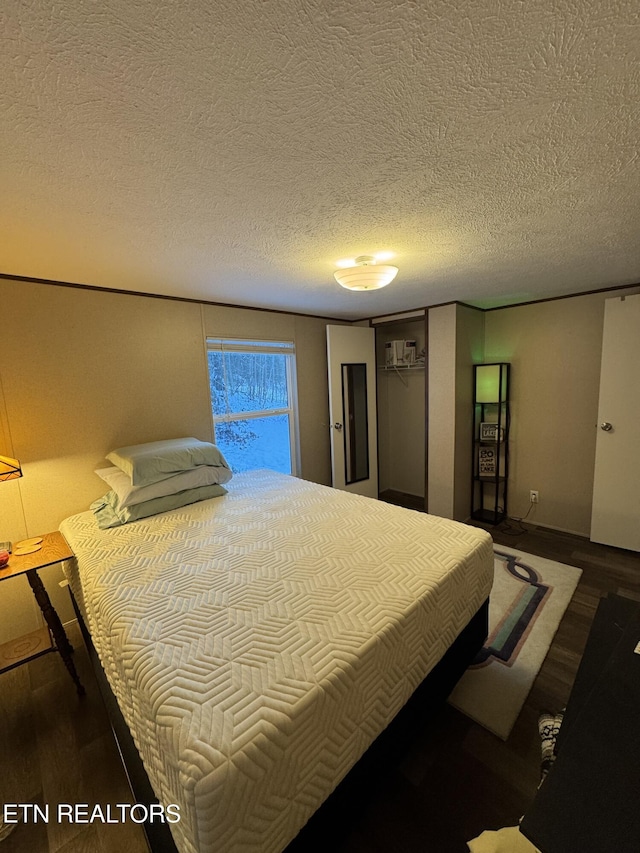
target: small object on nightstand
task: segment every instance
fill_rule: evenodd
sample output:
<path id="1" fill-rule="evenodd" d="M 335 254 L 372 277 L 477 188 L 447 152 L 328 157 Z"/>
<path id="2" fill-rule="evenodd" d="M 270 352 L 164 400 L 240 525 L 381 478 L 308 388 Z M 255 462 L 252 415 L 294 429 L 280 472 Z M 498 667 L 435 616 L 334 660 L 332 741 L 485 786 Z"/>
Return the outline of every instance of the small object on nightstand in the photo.
<path id="1" fill-rule="evenodd" d="M 0 552 L 0 568 L 5 567 L 8 563 L 10 558 L 10 554 L 8 550 L 2 549 Z"/>
<path id="2" fill-rule="evenodd" d="M 21 556 L 36 552 L 41 549 L 43 538 L 41 537 L 35 537 L 23 540 L 15 544 L 13 550 L 14 556 Z"/>
<path id="3" fill-rule="evenodd" d="M 1 542 L 0 543 L 0 551 L 5 551 L 5 550 L 11 553 L 12 549 L 12 543 L 9 541 L 3 541 Z"/>
<path id="4" fill-rule="evenodd" d="M 64 538 L 59 532 L 55 531 L 47 534 L 17 543 L 9 563 L 0 573 L 0 582 L 21 574 L 25 574 L 47 626 L 18 640 L 0 646 L 0 674 L 49 652 L 58 652 L 76 687 L 78 695 L 86 693 L 79 679 L 71 656 L 73 651 L 65 632 L 62 623 L 51 602 L 43 583 L 38 574 L 39 570 L 72 558 L 73 554 Z M 23 556 L 18 553 L 18 545 L 24 546 Z M 23 639 L 29 641 L 25 644 L 20 645 Z"/>

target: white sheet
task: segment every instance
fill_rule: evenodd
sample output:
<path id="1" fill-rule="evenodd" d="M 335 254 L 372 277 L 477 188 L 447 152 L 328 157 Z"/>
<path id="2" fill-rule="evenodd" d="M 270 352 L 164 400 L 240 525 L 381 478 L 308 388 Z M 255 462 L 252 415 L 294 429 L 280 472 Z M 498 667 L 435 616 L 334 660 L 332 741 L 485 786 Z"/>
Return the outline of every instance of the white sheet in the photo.
<path id="1" fill-rule="evenodd" d="M 171 828 L 181 853 L 282 850 L 399 710 L 490 593 L 493 570 L 491 537 L 477 529 L 262 470 L 235 477 L 228 486 L 230 494 L 111 530 L 99 531 L 89 511 L 65 520 L 60 528 L 77 557 L 66 568 L 106 673 L 138 747 L 159 801 L 180 804 L 182 820 Z"/>

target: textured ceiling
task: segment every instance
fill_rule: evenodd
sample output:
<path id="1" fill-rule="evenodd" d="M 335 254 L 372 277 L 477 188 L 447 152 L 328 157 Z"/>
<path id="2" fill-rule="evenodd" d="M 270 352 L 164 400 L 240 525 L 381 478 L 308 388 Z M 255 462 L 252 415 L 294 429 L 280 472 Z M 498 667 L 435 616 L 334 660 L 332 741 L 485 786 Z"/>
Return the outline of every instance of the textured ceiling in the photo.
<path id="1" fill-rule="evenodd" d="M 640 158 L 640 5 L 637 0 L 275 0 L 66 0 L 4 0 L 0 50 L 0 273 L 352 318 L 364 317 L 457 299 L 486 307 L 640 281 Z M 382 291 L 356 294 L 342 290 L 333 279 L 336 259 L 392 249 L 401 273 Z"/>

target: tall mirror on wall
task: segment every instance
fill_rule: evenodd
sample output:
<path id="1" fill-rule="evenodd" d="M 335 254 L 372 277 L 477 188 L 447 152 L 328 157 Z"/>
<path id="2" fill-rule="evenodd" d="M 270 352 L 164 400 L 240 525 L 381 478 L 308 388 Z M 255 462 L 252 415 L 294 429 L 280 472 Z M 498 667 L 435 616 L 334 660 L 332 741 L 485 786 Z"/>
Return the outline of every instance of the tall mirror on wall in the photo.
<path id="1" fill-rule="evenodd" d="M 345 483 L 349 484 L 368 479 L 369 473 L 368 409 L 366 363 L 342 363 L 343 430 L 345 465 Z"/>
<path id="2" fill-rule="evenodd" d="M 331 454 L 332 487 L 373 498 L 378 498 L 377 431 L 376 406 L 375 329 L 363 326 L 327 325 L 327 347 L 329 402 L 329 427 Z"/>

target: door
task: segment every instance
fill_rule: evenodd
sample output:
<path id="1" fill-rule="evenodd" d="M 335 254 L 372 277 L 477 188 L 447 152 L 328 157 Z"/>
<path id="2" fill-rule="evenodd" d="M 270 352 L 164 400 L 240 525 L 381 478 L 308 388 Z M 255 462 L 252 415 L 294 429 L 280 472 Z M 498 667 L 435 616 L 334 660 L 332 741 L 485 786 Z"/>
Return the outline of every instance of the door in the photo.
<path id="1" fill-rule="evenodd" d="M 327 325 L 327 340 L 332 476 L 333 487 L 378 499 L 377 433 L 376 424 L 376 388 L 375 329 L 366 327 Z"/>
<path id="2" fill-rule="evenodd" d="M 640 552 L 640 295 L 606 299 L 599 399 L 594 486 L 592 509 L 591 540 Z"/>

